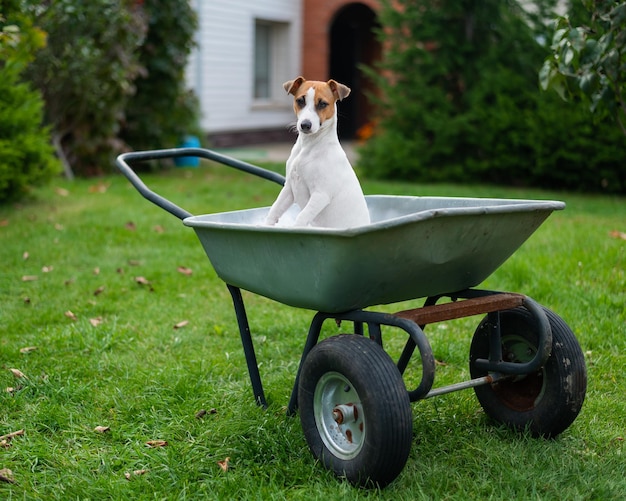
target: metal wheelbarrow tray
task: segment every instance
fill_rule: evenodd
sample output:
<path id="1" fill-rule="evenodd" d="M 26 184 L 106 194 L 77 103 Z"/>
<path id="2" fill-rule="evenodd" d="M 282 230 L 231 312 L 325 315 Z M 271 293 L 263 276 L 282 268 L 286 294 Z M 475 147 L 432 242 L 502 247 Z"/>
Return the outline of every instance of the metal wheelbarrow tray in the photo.
<path id="1" fill-rule="evenodd" d="M 290 414 L 299 409 L 304 435 L 314 456 L 326 467 L 357 486 L 383 486 L 394 480 L 406 464 L 412 441 L 412 414 L 410 402 L 472 387 L 487 416 L 514 429 L 527 429 L 536 436 L 554 437 L 569 427 L 581 409 L 586 391 L 586 369 L 583 354 L 573 332 L 559 316 L 522 294 L 475 289 L 523 244 L 553 211 L 564 209 L 565 203 L 553 201 L 464 198 L 379 196 L 366 197 L 372 221 L 369 225 L 344 230 L 262 225 L 269 207 L 195 216 L 150 190 L 129 166 L 132 162 L 184 156 L 203 157 L 280 184 L 285 183 L 281 175 L 198 147 L 122 154 L 116 161 L 119 168 L 144 197 L 177 217 L 195 230 L 211 263 L 231 293 L 255 399 L 261 405 L 267 405 L 241 292 L 241 288 L 291 306 L 317 311 L 311 323 L 288 407 Z M 484 314 L 472 338 L 469 357 L 471 380 L 434 389 L 435 365 L 433 353 L 424 331 L 426 324 Z M 396 328 L 409 335 L 403 351 L 396 362 L 384 350 L 382 326 Z M 425 297 L 424 307 L 387 314 L 363 308 Z M 323 323 L 328 320 L 352 322 L 353 330 L 318 342 Z M 403 376 L 416 349 L 421 363 L 421 379 L 415 389 L 407 389 Z M 285 218 L 295 218 L 296 207 Z"/>

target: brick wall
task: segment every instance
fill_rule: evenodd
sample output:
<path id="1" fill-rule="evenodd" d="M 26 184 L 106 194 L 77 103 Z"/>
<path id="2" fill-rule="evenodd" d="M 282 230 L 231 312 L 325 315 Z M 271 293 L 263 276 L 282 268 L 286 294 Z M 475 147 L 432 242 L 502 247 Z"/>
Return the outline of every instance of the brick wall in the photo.
<path id="1" fill-rule="evenodd" d="M 330 52 L 329 41 L 329 35 L 332 22 L 338 12 L 344 7 L 351 4 L 358 3 L 366 5 L 375 11 L 379 9 L 377 0 L 361 0 L 357 2 L 346 0 L 304 0 L 303 19 L 302 75 L 307 79 L 324 80 L 328 78 Z"/>

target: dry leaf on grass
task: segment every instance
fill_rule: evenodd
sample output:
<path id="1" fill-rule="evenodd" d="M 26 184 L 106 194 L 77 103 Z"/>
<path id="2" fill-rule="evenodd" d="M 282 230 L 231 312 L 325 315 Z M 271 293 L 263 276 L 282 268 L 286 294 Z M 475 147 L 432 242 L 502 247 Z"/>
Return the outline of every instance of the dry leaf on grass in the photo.
<path id="1" fill-rule="evenodd" d="M 192 269 L 183 266 L 179 266 L 177 269 L 178 272 L 185 275 L 190 276 L 191 276 L 193 272 Z"/>
<path id="2" fill-rule="evenodd" d="M 89 320 L 90 324 L 94 327 L 96 327 L 101 324 L 102 324 L 103 320 L 102 317 L 98 317 L 94 318 L 92 318 Z"/>
<path id="3" fill-rule="evenodd" d="M 161 234 L 164 233 L 165 230 L 164 229 L 161 225 L 157 225 L 153 227 L 153 230 L 157 233 Z"/>
<path id="4" fill-rule="evenodd" d="M 108 426 L 96 426 L 93 430 L 99 433 L 105 433 L 110 431 L 110 427 Z"/>
<path id="5" fill-rule="evenodd" d="M 54 270 L 54 267 L 52 266 L 43 266 L 41 271 L 44 273 L 48 273 Z"/>
<path id="6" fill-rule="evenodd" d="M 150 285 L 150 281 L 145 278 L 146 277 L 140 276 L 136 276 L 135 279 L 136 283 L 140 285 Z"/>
<path id="7" fill-rule="evenodd" d="M 10 367 L 10 371 L 14 376 L 14 377 L 18 379 L 25 378 L 23 379 L 28 379 L 26 375 L 21 371 L 19 369 L 11 368 Z"/>
<path id="8" fill-rule="evenodd" d="M 145 474 L 148 473 L 149 470 L 145 469 L 141 469 L 139 470 L 135 470 L 131 473 L 129 472 L 125 472 L 124 475 L 127 480 L 132 480 L 130 479 L 134 476 L 140 476 Z"/>
<path id="9" fill-rule="evenodd" d="M 155 448 L 164 447 L 168 445 L 168 442 L 164 440 L 151 440 L 146 442 L 147 447 Z"/>
<path id="10" fill-rule="evenodd" d="M 5 227 L 9 225 L 9 220 L 5 219 L 1 220 L 0 221 L 0 227 Z"/>
<path id="11" fill-rule="evenodd" d="M 224 460 L 220 461 L 217 462 L 217 463 L 224 472 L 227 472 L 229 468 L 230 458 L 231 457 L 226 457 Z"/>
<path id="12" fill-rule="evenodd" d="M 101 294 L 105 290 L 105 286 L 99 286 L 94 292 L 94 296 L 97 296 Z"/>
<path id="13" fill-rule="evenodd" d="M 130 221 L 125 224 L 125 228 L 131 231 L 135 231 L 136 230 L 136 226 L 134 222 Z"/>
<path id="14" fill-rule="evenodd" d="M 22 387 L 23 386 L 19 385 L 15 387 L 6 387 L 5 390 L 8 393 L 12 395 L 13 394 L 22 389 Z"/>
<path id="15" fill-rule="evenodd" d="M 19 350 L 21 354 L 22 353 L 25 354 L 25 353 L 29 353 L 38 349 L 38 347 L 34 346 L 26 346 L 28 347 L 24 347 Z"/>
<path id="16" fill-rule="evenodd" d="M 22 276 L 22 281 L 27 282 L 34 281 L 38 280 L 38 276 L 34 275 L 26 275 Z"/>
<path id="17" fill-rule="evenodd" d="M 78 320 L 77 319 L 77 316 L 71 311 L 69 310 L 64 313 L 64 314 L 66 317 L 74 321 Z"/>
<path id="18" fill-rule="evenodd" d="M 609 233 L 609 235 L 610 237 L 623 240 L 626 240 L 626 234 L 625 232 L 621 232 L 617 230 L 614 230 Z"/>
<path id="19" fill-rule="evenodd" d="M 184 320 L 179 322 L 172 327 L 175 329 L 179 329 L 184 327 L 188 325 L 189 323 L 189 321 L 188 320 Z"/>
<path id="20" fill-rule="evenodd" d="M 22 256 L 23 260 L 28 260 L 29 258 L 29 253 L 26 251 L 25 251 Z"/>
<path id="21" fill-rule="evenodd" d="M 104 183 L 100 182 L 96 184 L 89 187 L 88 191 L 90 192 L 88 193 L 105 193 L 110 185 L 110 183 Z"/>
<path id="22" fill-rule="evenodd" d="M 25 432 L 24 433 L 24 429 L 21 429 L 14 432 L 13 432 L 0 436 L 0 440 L 7 441 L 11 441 L 14 437 L 19 436 L 23 436 Z"/>
<path id="23" fill-rule="evenodd" d="M 56 189 L 55 187 L 55 192 L 60 196 L 66 197 L 68 196 L 70 192 L 67 189 L 58 187 Z"/>
<path id="24" fill-rule="evenodd" d="M 13 472 L 9 469 L 7 468 L 2 468 L 4 469 L 0 469 L 0 482 L 11 483 L 11 484 L 15 483 L 14 476 Z"/>

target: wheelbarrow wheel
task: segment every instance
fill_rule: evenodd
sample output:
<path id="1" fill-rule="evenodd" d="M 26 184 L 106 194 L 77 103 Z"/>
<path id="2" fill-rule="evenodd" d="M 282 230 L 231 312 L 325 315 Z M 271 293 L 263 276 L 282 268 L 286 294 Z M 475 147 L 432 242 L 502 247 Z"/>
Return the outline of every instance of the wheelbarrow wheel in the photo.
<path id="1" fill-rule="evenodd" d="M 585 398 L 587 377 L 584 356 L 574 334 L 562 319 L 552 311 L 543 308 L 551 327 L 552 339 L 551 354 L 543 367 L 536 372 L 473 388 L 477 397 L 486 414 L 495 421 L 520 430 L 528 429 L 533 435 L 548 438 L 556 436 L 565 430 L 576 419 Z M 523 307 L 500 312 L 502 354 L 504 360 L 522 363 L 532 359 L 537 350 L 537 328 L 533 316 Z M 472 378 L 484 377 L 488 373 L 475 367 L 475 360 L 489 358 L 489 332 L 488 321 L 485 317 L 475 332 L 470 349 L 470 371 Z"/>
<path id="2" fill-rule="evenodd" d="M 393 361 L 377 343 L 363 336 L 351 334 L 343 334 L 326 339 L 313 348 L 304 361 L 301 372 L 298 395 L 301 422 L 305 437 L 313 456 L 321 461 L 325 467 L 354 485 L 364 487 L 383 487 L 393 481 L 403 469 L 408 457 L 412 442 L 412 414 L 408 394 L 401 376 Z"/>

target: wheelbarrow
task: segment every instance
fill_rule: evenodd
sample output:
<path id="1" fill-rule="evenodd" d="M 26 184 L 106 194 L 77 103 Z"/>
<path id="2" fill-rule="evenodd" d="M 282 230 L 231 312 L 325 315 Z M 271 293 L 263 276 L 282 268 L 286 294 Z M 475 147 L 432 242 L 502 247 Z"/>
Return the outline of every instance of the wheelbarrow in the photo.
<path id="1" fill-rule="evenodd" d="M 311 322 L 288 406 L 288 414 L 299 413 L 305 438 L 314 457 L 330 470 L 354 485 L 384 487 L 399 475 L 407 462 L 412 443 L 412 402 L 472 387 L 486 415 L 496 422 L 541 437 L 555 437 L 574 423 L 585 398 L 587 379 L 584 356 L 573 332 L 559 316 L 523 294 L 478 289 L 479 285 L 516 251 L 553 211 L 564 209 L 565 203 L 557 201 L 436 197 L 366 196 L 372 223 L 344 230 L 323 228 L 262 225 L 269 207 L 195 216 L 149 189 L 129 165 L 145 161 L 188 156 L 204 158 L 282 185 L 285 178 L 279 174 L 203 148 L 185 148 L 126 153 L 117 157 L 116 165 L 145 198 L 182 220 L 183 224 L 194 229 L 217 275 L 226 283 L 232 298 L 254 397 L 259 406 L 267 406 L 241 289 L 293 306 L 316 311 Z M 469 352 L 470 380 L 434 388 L 436 362 L 424 330 L 429 324 L 484 314 L 473 335 Z M 384 348 L 382 327 L 400 329 L 408 338 L 395 362 Z M 365 308 L 425 297 L 424 306 L 391 314 Z M 346 322 L 351 330 L 319 341 L 321 330 L 326 321 Z M 419 357 L 413 380 L 419 382 L 407 388 L 405 372 L 414 355 Z M 296 207 L 286 217 L 295 217 Z"/>

